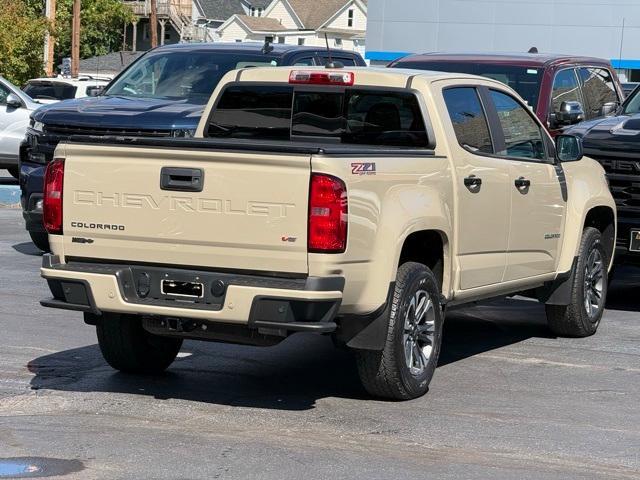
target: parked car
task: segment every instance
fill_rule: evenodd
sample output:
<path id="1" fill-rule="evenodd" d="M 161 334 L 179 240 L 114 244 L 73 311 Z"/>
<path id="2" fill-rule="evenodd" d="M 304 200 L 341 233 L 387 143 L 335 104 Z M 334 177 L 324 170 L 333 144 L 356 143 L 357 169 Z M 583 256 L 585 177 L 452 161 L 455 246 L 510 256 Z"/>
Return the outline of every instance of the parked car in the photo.
<path id="1" fill-rule="evenodd" d="M 352 348 L 364 388 L 372 395 L 392 399 L 412 399 L 425 393 L 436 368 L 443 333 L 444 307 L 529 290 L 545 305 L 549 327 L 558 335 L 587 336 L 596 332 L 604 310 L 614 241 L 615 207 L 600 164 L 582 156 L 579 138 L 557 135 L 556 146 L 545 128 L 514 91 L 499 81 L 465 75 L 383 69 L 247 68 L 227 73 L 210 101 L 193 139 L 104 137 L 60 144 L 46 173 L 44 214 L 53 254 L 44 256 L 42 272 L 54 297 L 41 302 L 45 306 L 85 312 L 85 322 L 96 327 L 101 352 L 110 366 L 128 373 L 157 373 L 167 368 L 177 356 L 184 338 L 270 346 L 297 332 L 332 334 L 336 343 Z"/>
<path id="2" fill-rule="evenodd" d="M 48 250 L 48 241 L 42 222 L 42 194 L 44 167 L 52 158 L 54 150 L 59 141 L 78 135 L 96 136 L 116 134 L 155 137 L 189 137 L 194 133 L 205 105 L 218 82 L 225 73 L 233 69 L 283 65 L 323 65 L 330 59 L 327 50 L 319 47 L 308 47 L 279 44 L 241 43 L 195 43 L 167 45 L 150 51 L 138 59 L 113 80 L 99 96 L 72 100 L 44 107 L 34 115 L 21 152 L 21 168 L 20 179 L 22 207 L 27 229 L 35 245 L 42 250 Z M 366 65 L 359 53 L 341 50 L 331 50 L 331 59 L 347 66 Z"/>
<path id="3" fill-rule="evenodd" d="M 568 126 L 587 120 L 613 114 L 622 102 L 625 97 L 617 76 L 609 61 L 597 58 L 534 53 L 500 54 L 462 54 L 429 53 L 408 56 L 393 62 L 389 67 L 396 68 L 414 68 L 441 71 L 475 74 L 498 80 L 510 86 L 520 94 L 554 136 Z"/>
<path id="4" fill-rule="evenodd" d="M 18 165 L 20 145 L 24 138 L 29 122 L 29 117 L 32 112 L 41 106 L 28 95 L 2 77 L 0 77 L 0 168 L 7 169 L 11 175 L 17 178 L 19 170 Z"/>
<path id="5" fill-rule="evenodd" d="M 636 89 L 625 101 L 615 116 L 582 123 L 571 128 L 568 132 L 582 138 L 585 153 L 602 164 L 605 170 L 612 194 L 615 200 L 618 213 L 616 248 L 616 263 L 640 264 L 640 89 Z"/>
<path id="6" fill-rule="evenodd" d="M 81 75 L 76 78 L 66 77 L 61 76 L 57 77 L 38 78 L 27 81 L 23 89 L 28 95 L 42 103 L 54 103 L 59 101 L 90 96 L 94 96 L 97 91 L 108 84 L 111 79 L 106 77 L 95 77 L 87 75 Z"/>

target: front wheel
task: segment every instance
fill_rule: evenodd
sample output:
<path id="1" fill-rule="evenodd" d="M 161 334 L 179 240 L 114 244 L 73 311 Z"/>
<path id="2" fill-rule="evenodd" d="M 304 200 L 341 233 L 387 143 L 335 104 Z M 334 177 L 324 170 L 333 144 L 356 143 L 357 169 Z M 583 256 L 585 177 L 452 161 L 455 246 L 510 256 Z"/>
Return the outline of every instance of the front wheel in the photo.
<path id="1" fill-rule="evenodd" d="M 389 316 L 387 339 L 383 351 L 356 350 L 356 356 L 360 378 L 367 392 L 377 397 L 399 400 L 416 398 L 426 393 L 436 368 L 442 339 L 443 313 L 440 303 L 440 293 L 436 278 L 432 271 L 424 265 L 413 262 L 407 262 L 400 266 L 397 274 L 395 290 Z"/>
<path id="2" fill-rule="evenodd" d="M 182 342 L 181 338 L 164 337 L 152 334 L 143 329 L 141 318 L 135 315 L 105 313 L 96 327 L 99 346 L 103 356 L 109 365 L 118 370 L 129 373 L 153 374 L 162 372 L 174 361 L 181 348 Z"/>
<path id="3" fill-rule="evenodd" d="M 608 257 L 602 243 L 600 231 L 589 226 L 583 232 L 569 305 L 545 305 L 549 328 L 557 335 L 572 337 L 586 337 L 592 335 L 596 332 L 603 315 L 608 287 L 607 275 Z"/>

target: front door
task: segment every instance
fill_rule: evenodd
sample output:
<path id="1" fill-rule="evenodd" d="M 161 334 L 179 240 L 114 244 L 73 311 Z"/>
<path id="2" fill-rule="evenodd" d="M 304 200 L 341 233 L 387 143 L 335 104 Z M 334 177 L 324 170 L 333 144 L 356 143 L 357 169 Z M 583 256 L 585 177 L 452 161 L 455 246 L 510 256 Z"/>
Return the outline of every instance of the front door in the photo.
<path id="1" fill-rule="evenodd" d="M 507 254 L 507 263 L 503 281 L 523 279 L 554 272 L 559 254 L 566 206 L 566 192 L 560 180 L 561 172 L 554 164 L 552 156 L 549 151 L 549 142 L 545 132 L 527 108 L 506 91 L 488 90 L 492 106 L 497 114 L 498 124 L 495 129 L 496 154 L 509 164 L 509 184 L 511 208 L 511 218 Z"/>
<path id="2" fill-rule="evenodd" d="M 463 290 L 494 284 L 501 282 L 505 271 L 510 217 L 510 165 L 501 158 L 493 156 L 494 149 L 485 112 L 479 92 L 475 87 L 455 86 L 443 89 L 443 96 L 458 143 L 451 146 L 458 194 L 457 217 L 457 255 L 460 271 L 459 287 Z"/>

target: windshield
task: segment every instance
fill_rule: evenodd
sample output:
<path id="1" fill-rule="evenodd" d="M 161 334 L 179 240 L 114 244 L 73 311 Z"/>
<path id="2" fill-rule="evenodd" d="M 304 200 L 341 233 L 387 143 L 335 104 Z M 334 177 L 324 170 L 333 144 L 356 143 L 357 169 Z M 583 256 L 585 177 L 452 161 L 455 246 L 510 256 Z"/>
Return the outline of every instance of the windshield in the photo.
<path id="1" fill-rule="evenodd" d="M 175 51 L 169 52 L 165 51 L 143 57 L 131 67 L 106 90 L 104 94 L 140 98 L 156 98 L 179 99 L 187 98 L 194 103 L 206 103 L 218 83 L 224 74 L 233 69 L 262 66 L 278 66 L 277 58 L 264 55 L 255 55 L 231 53 L 220 53 L 208 51 Z"/>
<path id="2" fill-rule="evenodd" d="M 476 63 L 461 63 L 451 62 L 429 61 L 419 60 L 421 61 L 402 61 L 392 66 L 395 68 L 411 68 L 425 70 L 471 74 L 482 76 L 500 81 L 512 88 L 526 101 L 529 106 L 535 109 L 537 105 L 543 69 L 539 68 L 525 67 L 505 65 L 496 65 Z"/>
<path id="3" fill-rule="evenodd" d="M 43 81 L 39 81 L 35 82 L 28 82 L 22 90 L 34 99 L 47 100 L 62 100 L 75 98 L 76 90 L 77 90 L 75 86 L 59 82 Z"/>
<path id="4" fill-rule="evenodd" d="M 640 112 L 640 88 L 636 88 L 627 98 L 624 103 L 623 108 L 623 114 L 630 115 L 635 114 Z"/>

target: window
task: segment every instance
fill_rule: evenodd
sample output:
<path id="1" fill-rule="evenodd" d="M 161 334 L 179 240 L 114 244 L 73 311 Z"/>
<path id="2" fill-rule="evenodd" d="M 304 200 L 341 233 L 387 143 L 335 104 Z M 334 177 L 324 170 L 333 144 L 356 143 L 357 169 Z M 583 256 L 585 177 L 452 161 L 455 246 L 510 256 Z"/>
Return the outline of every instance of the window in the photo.
<path id="1" fill-rule="evenodd" d="M 552 89 L 552 112 L 559 112 L 562 103 L 566 101 L 575 101 L 583 103 L 580 93 L 578 81 L 574 69 L 566 69 L 558 72 L 555 77 Z"/>
<path id="2" fill-rule="evenodd" d="M 340 38 L 335 38 L 335 46 L 338 47 L 342 47 L 343 43 L 342 45 L 342 39 Z"/>
<path id="3" fill-rule="evenodd" d="M 471 87 L 458 87 L 454 88 L 449 88 L 443 91 L 444 99 L 453 125 L 457 140 L 461 146 L 473 152 L 489 153 L 493 153 L 493 147 L 487 120 L 476 89 Z"/>
<path id="4" fill-rule="evenodd" d="M 280 44 L 284 44 L 285 42 L 285 37 L 283 36 L 279 36 L 278 39 L 278 43 Z"/>
<path id="5" fill-rule="evenodd" d="M 298 45 L 301 46 L 305 45 L 305 38 L 298 38 Z"/>
<path id="6" fill-rule="evenodd" d="M 258 17 L 261 17 L 262 13 L 263 8 L 262 10 L 262 8 L 258 8 Z"/>
<path id="7" fill-rule="evenodd" d="M 504 135 L 504 150 L 496 151 L 496 155 L 516 158 L 546 160 L 546 154 L 543 137 L 540 126 L 534 120 L 528 110 L 520 104 L 511 96 L 499 91 L 490 90 L 490 96 L 495 106 L 502 131 Z"/>
<path id="8" fill-rule="evenodd" d="M 44 81 L 32 81 L 28 82 L 23 90 L 27 94 L 34 99 L 51 100 L 62 100 L 75 98 L 77 87 L 65 83 L 52 81 L 42 80 Z"/>
<path id="9" fill-rule="evenodd" d="M 253 7 L 251 9 L 251 16 L 256 16 L 256 9 L 257 8 Z"/>
<path id="10" fill-rule="evenodd" d="M 354 10 L 353 9 L 349 9 L 348 12 L 348 27 L 353 27 L 354 14 Z"/>
<path id="11" fill-rule="evenodd" d="M 268 139 L 273 140 L 302 140 L 314 137 L 349 144 L 378 145 L 405 147 L 424 147 L 428 144 L 426 130 L 417 98 L 411 93 L 350 88 L 332 93 L 295 90 L 289 86 L 233 86 L 226 89 L 212 115 L 207 136 L 214 137 Z"/>
<path id="12" fill-rule="evenodd" d="M 585 109 L 586 119 L 595 118 L 603 115 L 603 106 L 608 103 L 618 103 L 619 101 L 611 75 L 607 69 L 603 68 L 580 68 L 579 73 L 582 83 L 582 89 L 585 102 Z"/>
<path id="13" fill-rule="evenodd" d="M 1 105 L 5 105 L 6 104 L 6 100 L 8 96 L 10 93 L 10 91 L 2 85 L 0 83 L 0 103 Z"/>
<path id="14" fill-rule="evenodd" d="M 302 57 L 304 58 L 300 58 L 295 61 L 294 66 L 312 66 L 314 65 L 313 58 L 311 57 Z"/>

